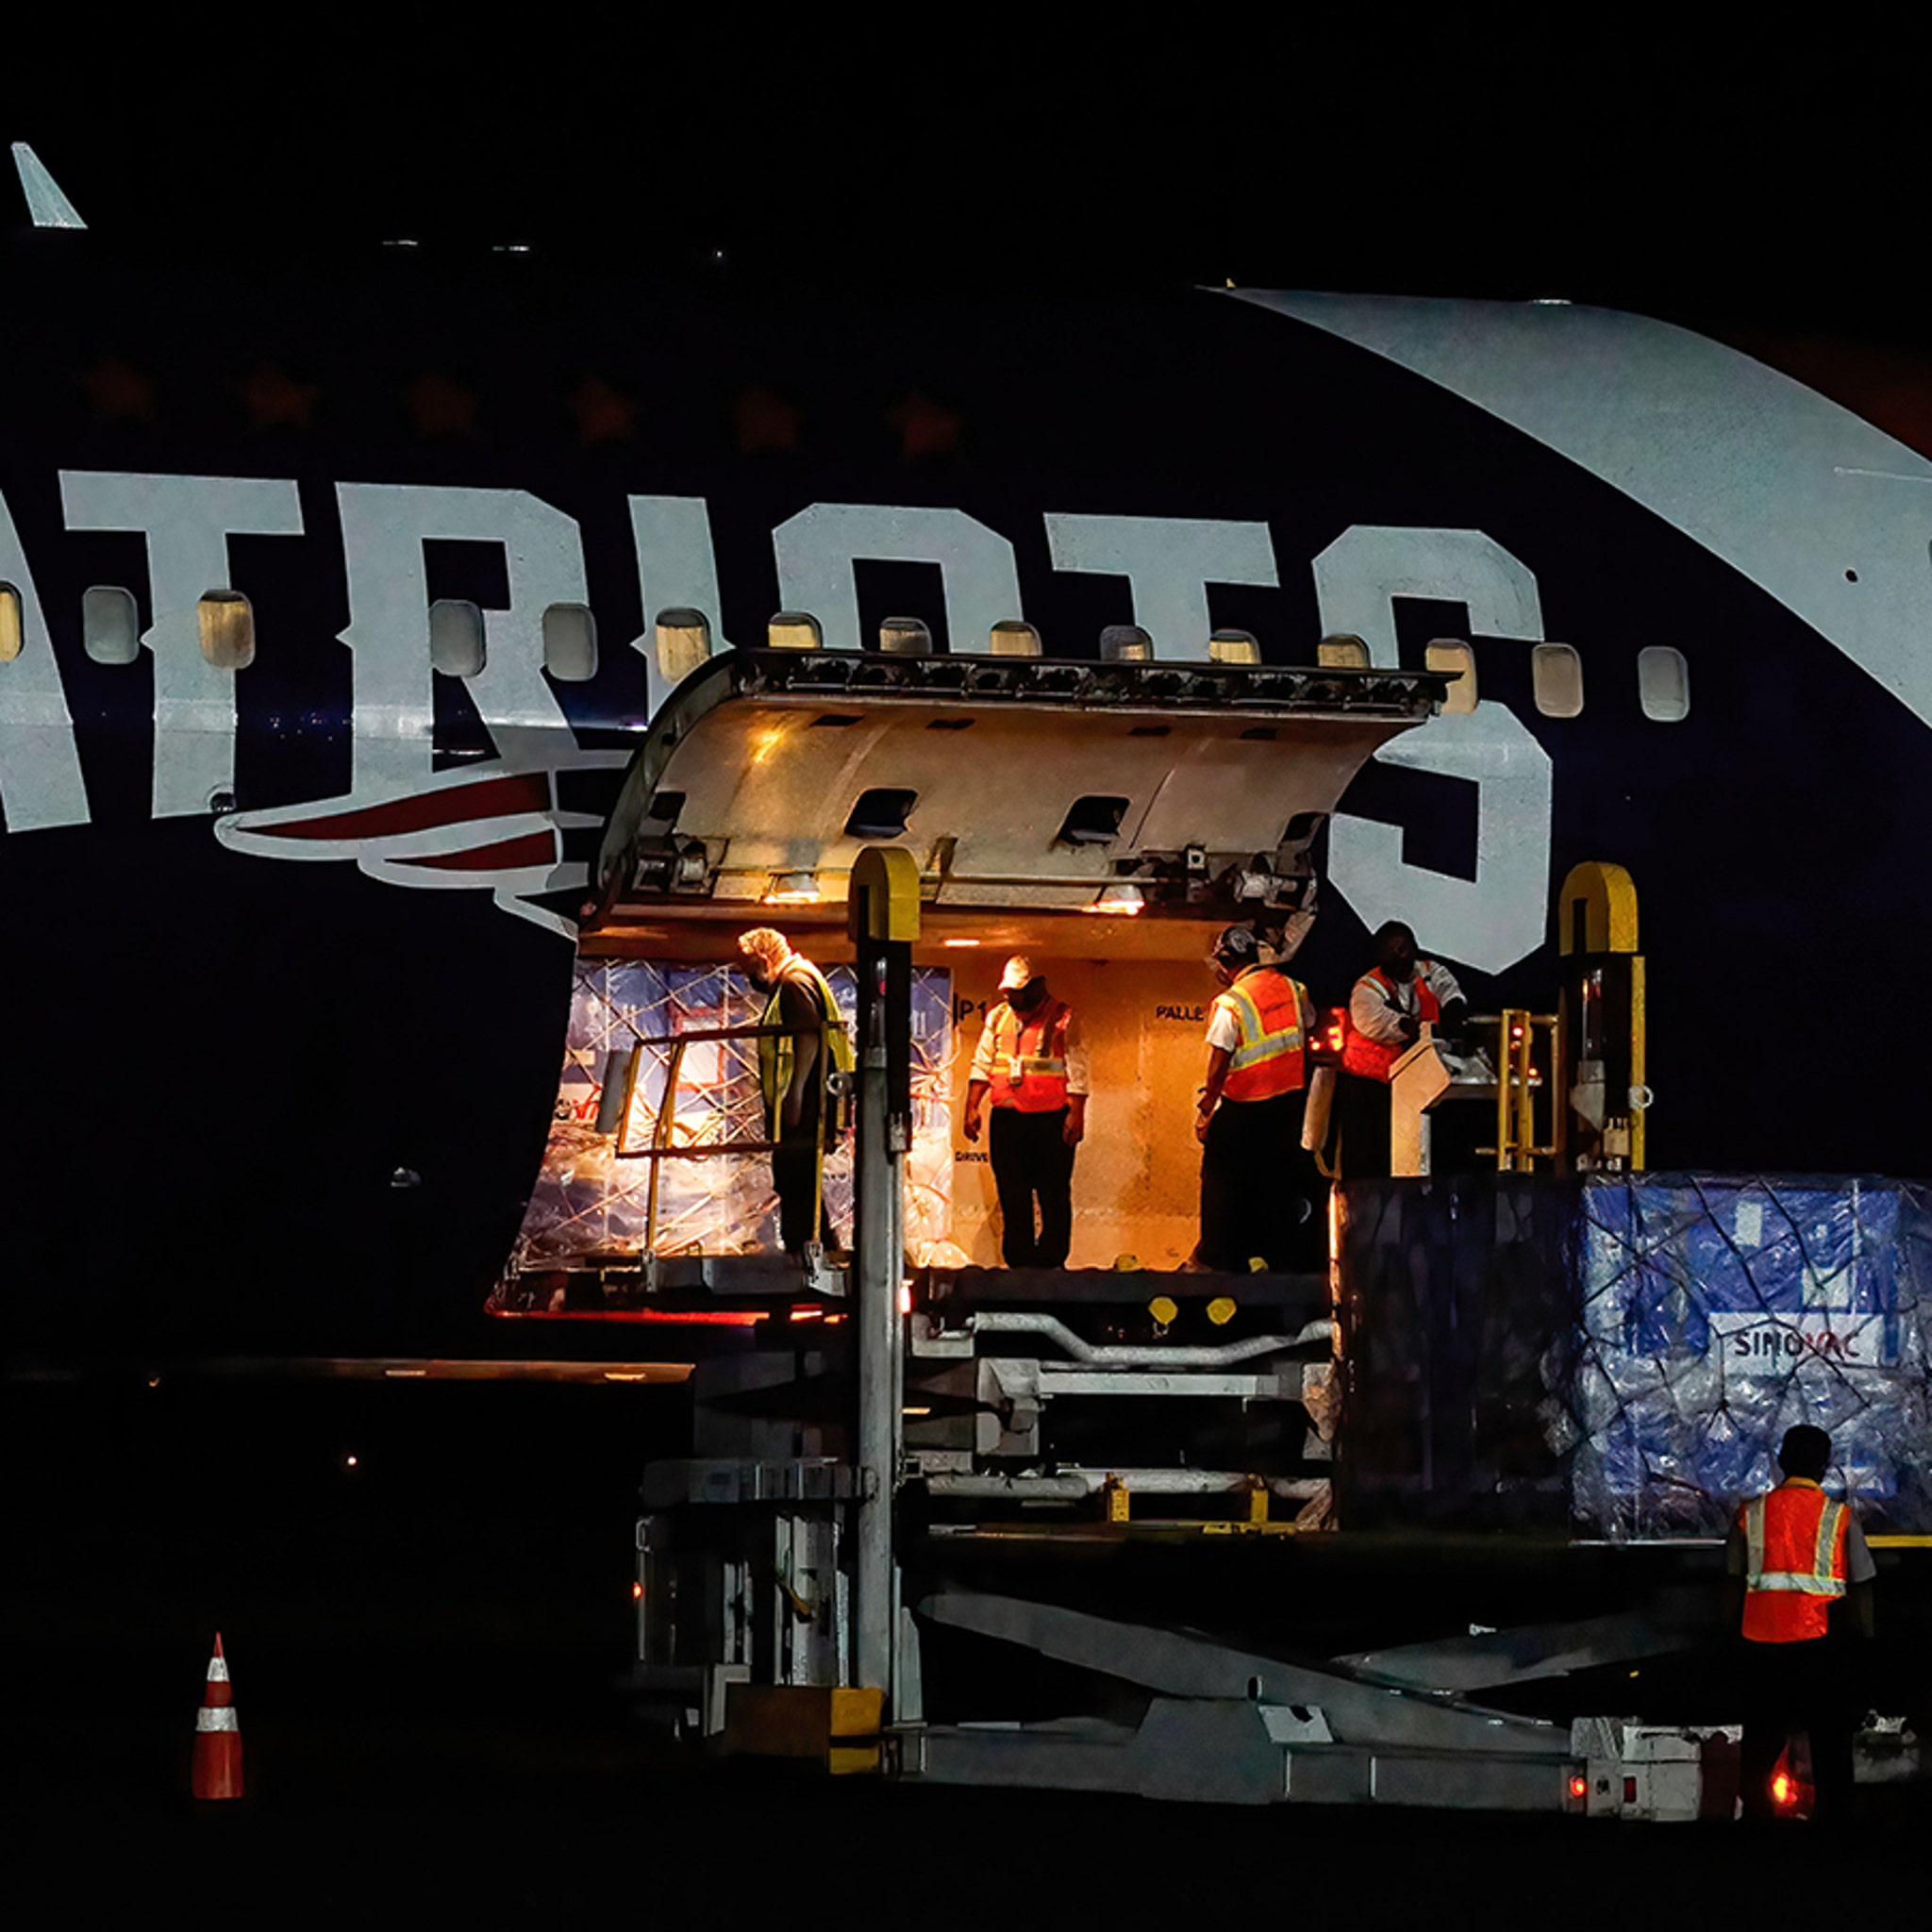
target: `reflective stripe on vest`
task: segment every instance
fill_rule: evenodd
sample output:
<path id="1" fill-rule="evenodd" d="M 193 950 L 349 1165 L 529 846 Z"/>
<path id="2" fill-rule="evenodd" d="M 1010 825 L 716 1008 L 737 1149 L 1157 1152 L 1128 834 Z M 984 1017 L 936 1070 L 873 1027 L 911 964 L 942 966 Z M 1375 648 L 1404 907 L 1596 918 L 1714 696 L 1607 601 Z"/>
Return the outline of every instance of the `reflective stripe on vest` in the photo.
<path id="1" fill-rule="evenodd" d="M 1215 1002 L 1231 1009 L 1237 1022 L 1238 1040 L 1222 1090 L 1222 1099 L 1239 1103 L 1272 1098 L 1299 1090 L 1304 1085 L 1304 1040 L 1300 1015 L 1301 991 L 1295 982 L 1272 968 L 1246 973 Z"/>
<path id="2" fill-rule="evenodd" d="M 1747 1504 L 1740 1515 L 1746 1541 L 1746 1590 L 1742 1634 L 1752 1641 L 1772 1642 L 1807 1641 L 1826 1635 L 1829 1604 L 1846 1593 L 1845 1538 L 1849 1510 L 1807 1484 L 1788 1484 Z"/>
<path id="3" fill-rule="evenodd" d="M 1353 1022 L 1352 1002 L 1344 1021 L 1343 1071 L 1388 1083 L 1393 1064 L 1409 1047 L 1411 1041 L 1383 1042 L 1373 1041 L 1357 1030 Z M 1441 1002 L 1422 976 L 1431 962 L 1420 960 L 1413 985 L 1417 997 L 1416 1019 L 1433 1024 L 1441 1018 Z M 1378 968 L 1362 976 L 1378 984 L 1391 1007 L 1396 1006 L 1396 985 Z"/>
<path id="4" fill-rule="evenodd" d="M 1065 1041 L 1072 1009 L 1064 1003 L 1051 998 L 1033 1015 L 1024 1019 L 1004 1000 L 989 1015 L 988 1024 L 992 1030 L 992 1069 L 990 1086 L 991 1104 L 1026 1113 L 1058 1111 L 1070 1105 Z"/>
<path id="5" fill-rule="evenodd" d="M 782 997 L 786 983 L 808 983 L 819 1003 L 824 1022 L 822 1038 L 829 1053 L 819 1056 L 818 1072 L 821 1087 L 828 1071 L 851 1072 L 855 1064 L 852 1045 L 842 1022 L 832 988 L 818 967 L 801 958 L 791 963 L 773 988 L 760 1024 L 769 1028 L 783 1024 Z M 768 1133 L 775 1133 L 779 1108 L 792 1077 L 796 1055 L 794 1033 L 762 1034 L 758 1041 L 760 1086 L 766 1111 Z"/>

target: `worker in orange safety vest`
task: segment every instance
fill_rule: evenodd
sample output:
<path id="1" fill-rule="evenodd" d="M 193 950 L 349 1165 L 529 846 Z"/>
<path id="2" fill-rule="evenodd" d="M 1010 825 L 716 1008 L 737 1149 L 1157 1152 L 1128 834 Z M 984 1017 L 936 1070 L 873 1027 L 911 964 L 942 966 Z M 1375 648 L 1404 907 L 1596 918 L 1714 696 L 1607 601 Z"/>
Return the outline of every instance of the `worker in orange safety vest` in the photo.
<path id="1" fill-rule="evenodd" d="M 1063 1268 L 1072 1239 L 1071 1184 L 1075 1150 L 1083 1138 L 1088 1094 L 1087 1060 L 1075 1030 L 1073 1008 L 1053 996 L 1029 958 L 1017 954 L 1007 961 L 1000 983 L 1001 997 L 990 1009 L 972 1062 L 963 1127 L 966 1140 L 977 1142 L 989 1097 L 991 1105 L 990 1157 L 1001 1211 L 1003 1257 L 1008 1268 Z"/>
<path id="2" fill-rule="evenodd" d="M 1776 1816 L 1771 1778 L 1791 1729 L 1808 1733 L 1815 1799 L 1813 1816 L 1826 1817 L 1843 1808 L 1852 1787 L 1851 1737 L 1857 1707 L 1841 1644 L 1831 1633 L 1831 1607 L 1847 1600 L 1858 1635 L 1869 1640 L 1874 1631 L 1873 1560 L 1850 1507 L 1826 1495 L 1821 1486 L 1832 1455 L 1826 1432 L 1803 1424 L 1786 1431 L 1776 1458 L 1786 1479 L 1775 1489 L 1742 1505 L 1726 1541 L 1726 1569 L 1730 1583 L 1729 1619 L 1742 1640 L 1746 1714 L 1740 1757 L 1741 1798 L 1746 1818 Z"/>
<path id="3" fill-rule="evenodd" d="M 1401 922 L 1388 922 L 1374 935 L 1374 965 L 1354 985 L 1346 1016 L 1341 1058 L 1342 1078 L 1337 1097 L 1342 1175 L 1349 1179 L 1387 1177 L 1390 1164 L 1390 1108 L 1388 1088 L 1393 1064 L 1420 1039 L 1425 1024 L 1438 1033 L 1455 1033 L 1466 1020 L 1466 1001 L 1453 974 L 1438 961 L 1420 958 L 1413 930 Z"/>
<path id="4" fill-rule="evenodd" d="M 1245 1273 L 1257 1258 L 1275 1271 L 1313 1266 L 1316 1257 L 1318 1180 L 1311 1158 L 1301 1146 L 1307 1037 L 1314 1014 L 1302 985 L 1264 960 L 1261 940 L 1246 925 L 1224 928 L 1216 941 L 1209 960 L 1226 990 L 1217 997 L 1209 1013 L 1208 1074 L 1199 1098 L 1195 1135 L 1202 1143 L 1199 1261 L 1208 1268 Z"/>

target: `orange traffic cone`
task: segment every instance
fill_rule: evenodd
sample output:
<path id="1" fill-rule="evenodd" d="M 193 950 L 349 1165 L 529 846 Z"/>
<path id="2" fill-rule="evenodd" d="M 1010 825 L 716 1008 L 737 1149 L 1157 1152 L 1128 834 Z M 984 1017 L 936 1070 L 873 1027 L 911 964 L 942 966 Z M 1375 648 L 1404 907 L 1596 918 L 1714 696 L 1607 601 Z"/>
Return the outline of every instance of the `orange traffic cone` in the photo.
<path id="1" fill-rule="evenodd" d="M 229 1675 L 220 1636 L 217 1632 L 208 1670 L 203 1704 L 197 1715 L 192 1771 L 192 1792 L 196 1799 L 225 1799 L 242 1797 L 243 1790 L 242 1745 Z"/>

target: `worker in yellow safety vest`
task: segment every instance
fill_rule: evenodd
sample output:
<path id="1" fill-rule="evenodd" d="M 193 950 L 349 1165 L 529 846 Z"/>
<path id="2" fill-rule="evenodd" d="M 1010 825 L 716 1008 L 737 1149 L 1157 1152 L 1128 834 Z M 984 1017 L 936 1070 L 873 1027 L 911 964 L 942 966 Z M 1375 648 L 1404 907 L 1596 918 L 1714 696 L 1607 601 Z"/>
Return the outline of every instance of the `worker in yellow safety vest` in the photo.
<path id="1" fill-rule="evenodd" d="M 1261 941 L 1251 928 L 1236 925 L 1220 933 L 1209 959 L 1226 990 L 1217 997 L 1209 1013 L 1208 1074 L 1199 1100 L 1196 1133 L 1202 1144 L 1199 1262 L 1209 1268 L 1246 1272 L 1257 1258 L 1276 1270 L 1314 1265 L 1320 1230 L 1315 1208 L 1319 1185 L 1311 1157 L 1301 1148 L 1307 1042 L 1313 1013 L 1304 987 L 1264 960 Z"/>
<path id="2" fill-rule="evenodd" d="M 1000 1208 L 1002 1255 L 1008 1268 L 1063 1268 L 1068 1257 L 1072 1234 L 1071 1183 L 1075 1151 L 1084 1136 L 1089 1072 L 1071 1007 L 1053 996 L 1028 956 L 1015 955 L 1005 963 L 998 1000 L 988 1012 L 970 1071 L 963 1131 L 968 1141 L 977 1142 L 988 1100 L 991 1108 L 990 1156 Z"/>
<path id="3" fill-rule="evenodd" d="M 1873 1560 L 1851 1507 L 1825 1495 L 1821 1484 L 1830 1463 L 1830 1438 L 1816 1426 L 1802 1424 L 1787 1430 L 1776 1457 L 1785 1478 L 1778 1487 L 1743 1504 L 1725 1545 L 1732 1626 L 1742 1639 L 1745 1718 L 1740 1760 L 1742 1807 L 1747 1817 L 1773 1817 L 1778 1808 L 1771 1787 L 1776 1763 L 1792 1729 L 1808 1733 L 1816 1817 L 1842 1810 L 1852 1789 L 1851 1730 L 1860 1708 L 1842 1643 L 1831 1634 L 1831 1609 L 1848 1598 L 1858 1636 L 1869 1639 L 1874 1632 Z"/>
<path id="4" fill-rule="evenodd" d="M 743 934 L 739 943 L 754 986 L 768 996 L 759 1024 L 775 1030 L 758 1037 L 758 1063 L 767 1138 L 774 1141 L 771 1172 L 779 1205 L 780 1241 L 787 1254 L 800 1255 L 808 1241 L 836 1246 L 823 1203 L 822 1158 L 837 1139 L 839 1108 L 828 1098 L 828 1074 L 851 1073 L 853 1050 L 829 983 L 818 968 L 794 951 L 783 935 L 769 927 Z"/>

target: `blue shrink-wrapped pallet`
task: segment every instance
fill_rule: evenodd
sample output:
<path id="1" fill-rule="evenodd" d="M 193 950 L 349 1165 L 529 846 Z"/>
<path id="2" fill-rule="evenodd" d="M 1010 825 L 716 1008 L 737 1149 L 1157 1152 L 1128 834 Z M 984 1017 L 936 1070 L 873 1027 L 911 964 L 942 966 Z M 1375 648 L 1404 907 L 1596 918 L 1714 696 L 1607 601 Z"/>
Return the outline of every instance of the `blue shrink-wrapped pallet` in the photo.
<path id="1" fill-rule="evenodd" d="M 1593 1180 L 1583 1189 L 1574 1261 L 1579 1307 L 1568 1407 L 1574 1440 L 1552 1444 L 1569 1455 L 1573 1510 L 1578 1528 L 1621 1540 L 1721 1533 L 1742 1497 L 1776 1480 L 1772 1457 L 1786 1427 L 1808 1422 L 1831 1432 L 1835 1463 L 1828 1487 L 1844 1491 L 1870 1524 L 1910 1532 L 1932 1529 L 1932 1488 L 1928 1488 L 1928 1286 L 1932 1286 L 1932 1190 L 1891 1180 L 1661 1174 Z"/>

